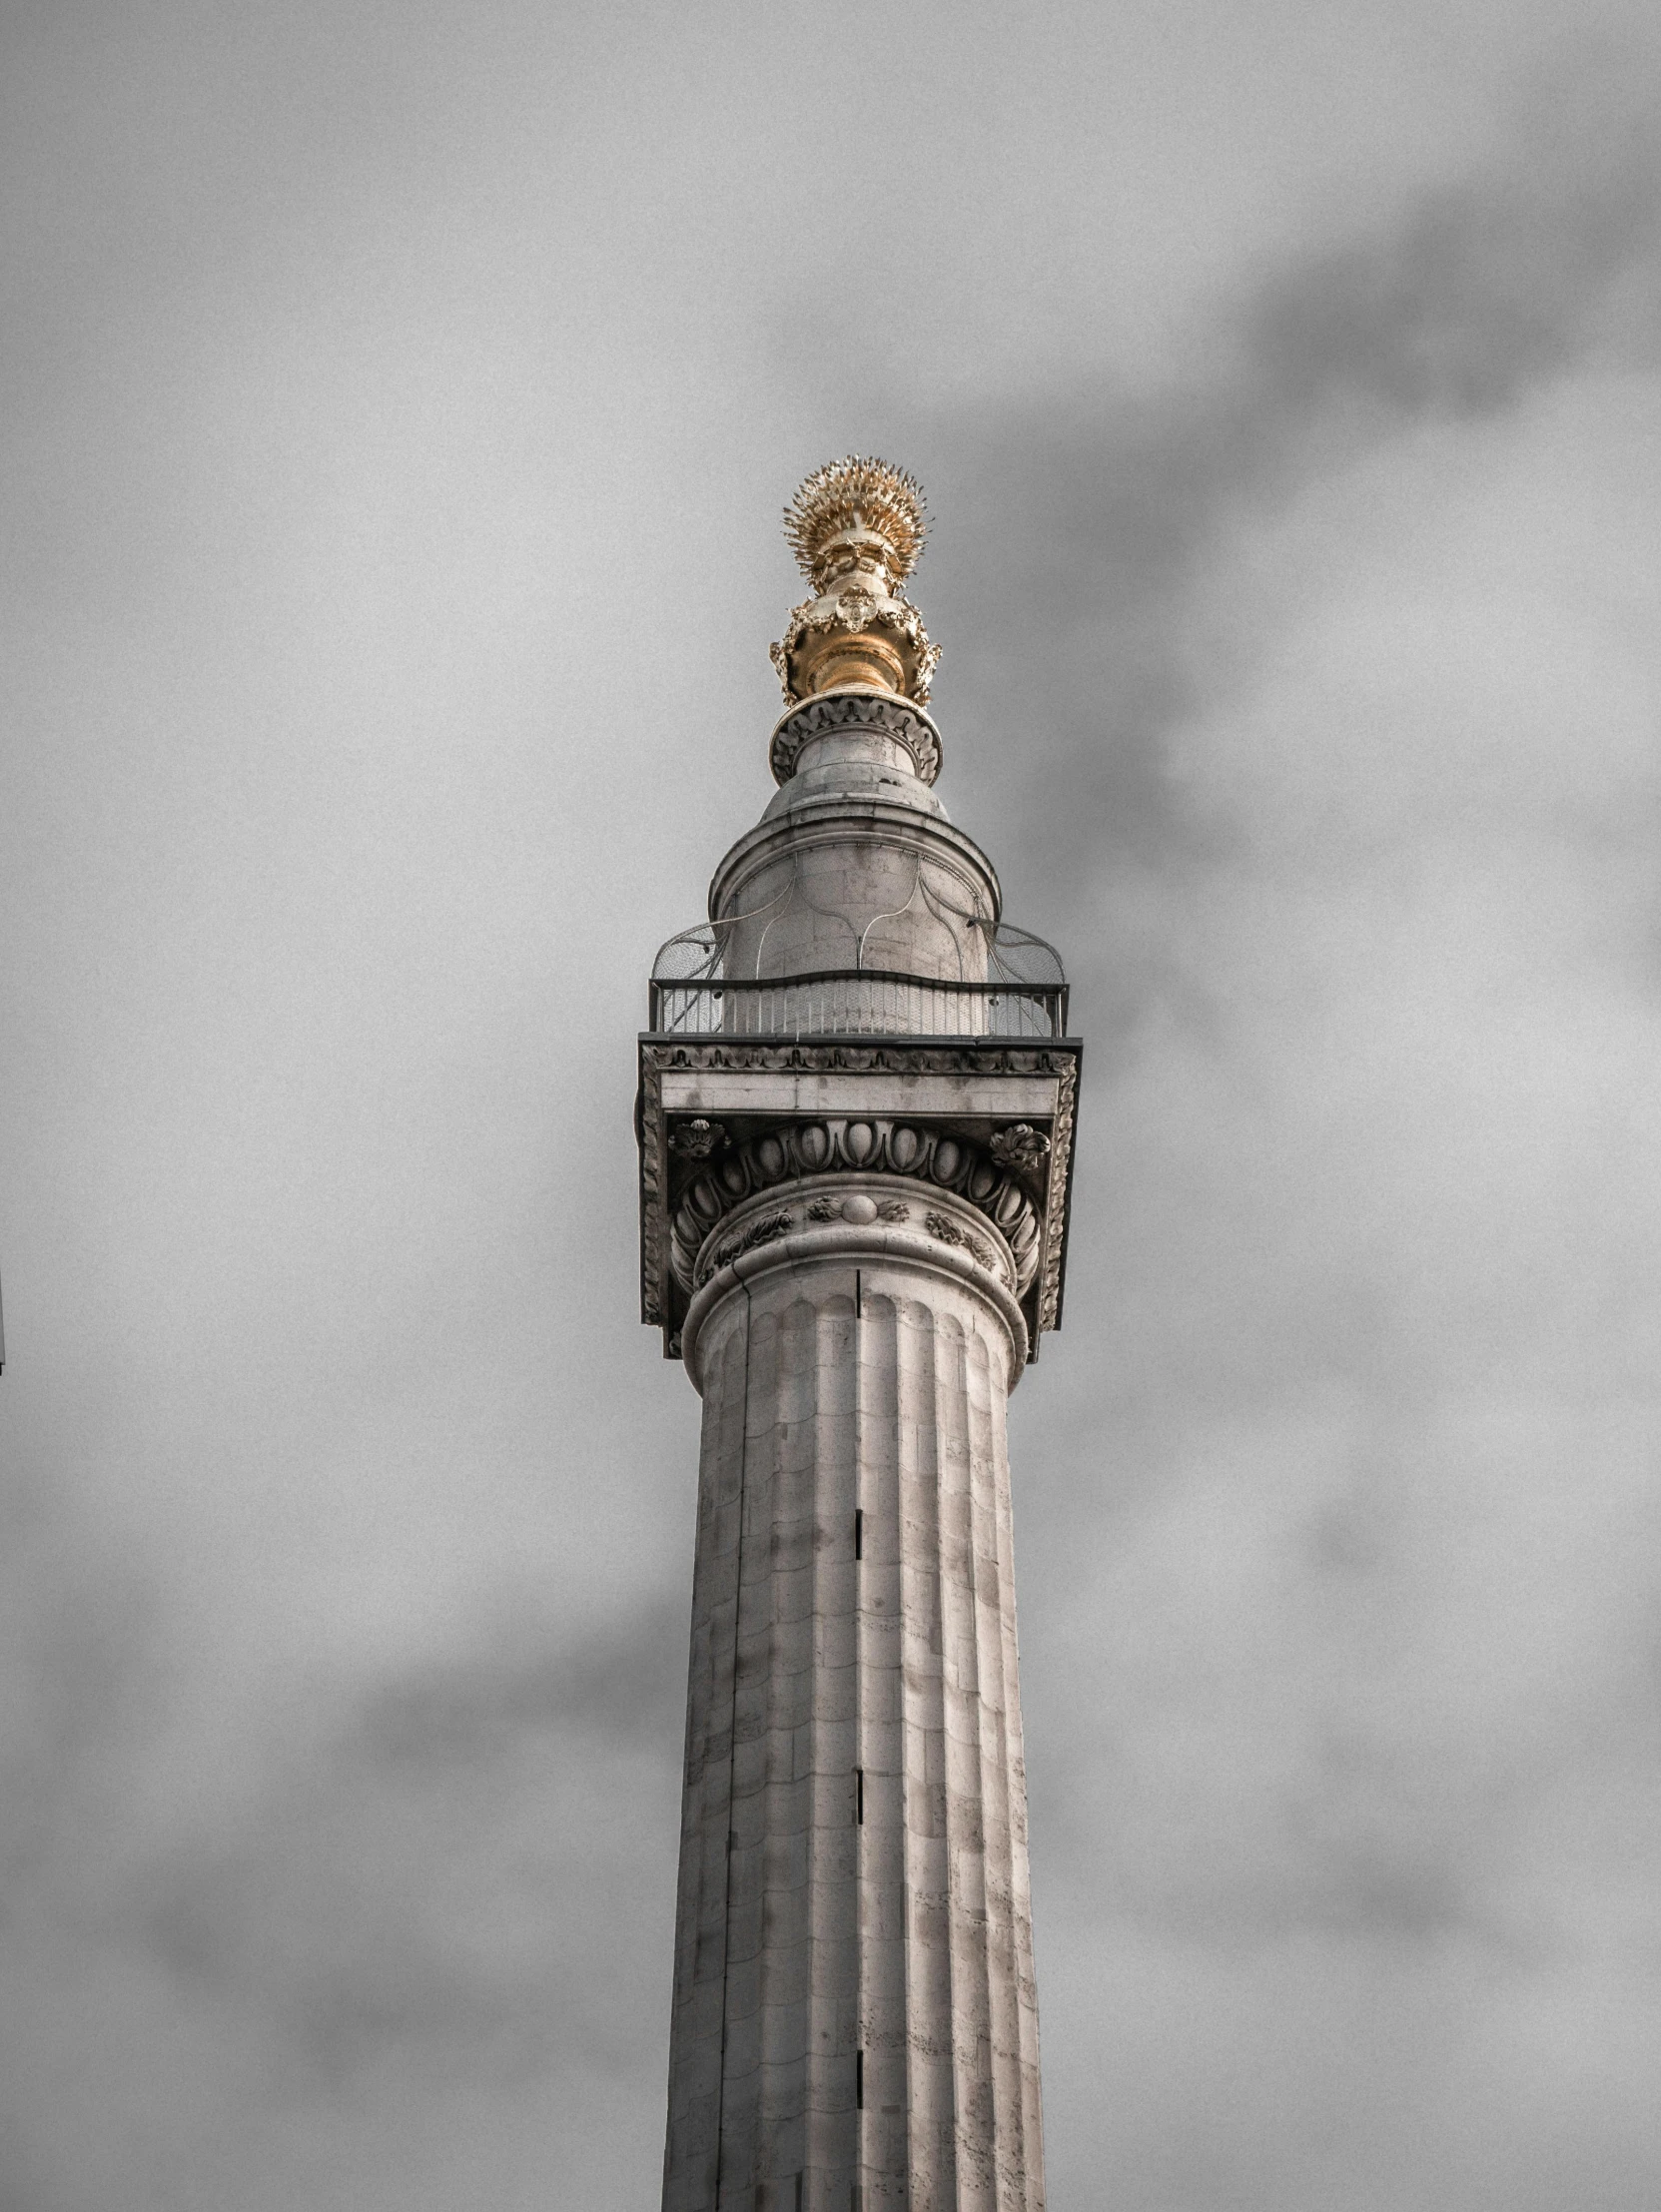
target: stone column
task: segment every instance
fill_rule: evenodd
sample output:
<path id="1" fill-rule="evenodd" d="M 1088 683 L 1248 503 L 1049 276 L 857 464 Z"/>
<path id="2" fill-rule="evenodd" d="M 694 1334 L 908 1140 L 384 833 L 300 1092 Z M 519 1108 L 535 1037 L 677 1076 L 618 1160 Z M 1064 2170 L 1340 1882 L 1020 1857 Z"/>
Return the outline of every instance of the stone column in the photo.
<path id="1" fill-rule="evenodd" d="M 935 795 L 944 742 L 926 704 L 938 654 L 905 590 L 927 528 L 918 485 L 888 463 L 851 454 L 808 477 L 787 513 L 786 533 L 812 588 L 772 652 L 786 702 L 767 749 L 777 792 L 714 872 L 706 922 L 671 939 L 654 965 L 654 1030 L 640 1040 L 642 1311 L 704 1397 L 663 2212 L 1041 2212 L 1044 2191 L 1005 1418 L 1008 1392 L 1060 1311 L 1079 1059 L 1054 951 L 1004 924 L 997 870 Z"/>
<path id="2" fill-rule="evenodd" d="M 663 2212 L 1040 2212 L 1044 2199 L 1005 1409 L 1029 1348 L 1008 1240 L 965 1196 L 932 1189 L 921 1226 L 916 1187 L 893 1175 L 816 1177 L 811 1207 L 777 1211 L 777 1189 L 713 1230 L 683 1330 L 684 1357 L 704 1399 Z"/>

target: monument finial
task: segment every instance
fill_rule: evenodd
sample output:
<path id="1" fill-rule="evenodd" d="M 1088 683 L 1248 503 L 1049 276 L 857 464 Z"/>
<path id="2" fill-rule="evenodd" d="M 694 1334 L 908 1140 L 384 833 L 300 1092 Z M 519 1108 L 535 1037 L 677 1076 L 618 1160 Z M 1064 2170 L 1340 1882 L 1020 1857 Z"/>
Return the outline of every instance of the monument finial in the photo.
<path id="1" fill-rule="evenodd" d="M 788 703 L 850 684 L 879 688 L 926 702 L 939 651 L 928 638 L 918 612 L 903 595 L 903 585 L 920 558 L 929 527 L 922 487 L 912 475 L 879 458 L 849 455 L 818 468 L 804 480 L 784 514 L 785 535 L 816 595 L 793 610 L 785 638 L 770 649 Z"/>
<path id="2" fill-rule="evenodd" d="M 850 455 L 816 469 L 804 480 L 784 514 L 785 534 L 805 574 L 819 592 L 864 554 L 876 555 L 896 587 L 915 569 L 929 529 L 922 486 L 908 473 L 879 458 Z"/>

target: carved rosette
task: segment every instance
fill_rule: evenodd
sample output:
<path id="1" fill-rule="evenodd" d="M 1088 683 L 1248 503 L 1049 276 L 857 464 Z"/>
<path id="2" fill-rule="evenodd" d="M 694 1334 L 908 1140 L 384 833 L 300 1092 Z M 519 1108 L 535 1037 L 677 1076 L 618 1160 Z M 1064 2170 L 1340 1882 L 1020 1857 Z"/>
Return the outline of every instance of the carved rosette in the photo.
<path id="1" fill-rule="evenodd" d="M 781 786 L 794 776 L 802 749 L 813 739 L 845 730 L 874 730 L 903 746 L 921 783 L 932 786 L 940 773 L 944 747 L 934 720 L 915 705 L 883 693 L 843 692 L 807 700 L 790 710 L 775 727 L 770 744 L 770 764 L 775 781 Z"/>
<path id="2" fill-rule="evenodd" d="M 1030 1174 L 1037 1172 L 1047 1160 L 1051 1149 L 1050 1138 L 1024 1121 L 993 1133 L 989 1147 L 993 1157 L 1001 1165 Z"/>
<path id="3" fill-rule="evenodd" d="M 1017 1295 L 1024 1294 L 1039 1269 L 1043 1217 L 1018 1175 L 1004 1170 L 979 1146 L 947 1133 L 888 1119 L 830 1118 L 783 1125 L 729 1148 L 688 1186 L 671 1219 L 670 1264 L 681 1289 L 691 1291 L 741 1250 L 810 1222 L 835 1218 L 843 1196 L 824 1179 L 844 1180 L 850 1171 L 884 1179 L 872 1198 L 876 1211 L 862 1218 L 903 1218 L 1007 1278 Z M 965 1202 L 963 1213 L 942 1203 L 948 1194 Z M 770 1192 L 771 1204 L 758 1209 L 748 1201 Z M 724 1221 L 742 1207 L 744 1218 L 726 1229 Z M 989 1240 L 982 1223 L 997 1233 Z"/>

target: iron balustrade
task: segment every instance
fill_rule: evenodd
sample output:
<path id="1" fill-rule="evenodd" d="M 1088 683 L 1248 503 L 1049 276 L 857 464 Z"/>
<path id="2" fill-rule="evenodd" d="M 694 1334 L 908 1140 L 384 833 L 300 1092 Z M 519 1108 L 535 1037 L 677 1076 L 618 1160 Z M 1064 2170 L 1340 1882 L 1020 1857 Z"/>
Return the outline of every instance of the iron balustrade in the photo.
<path id="1" fill-rule="evenodd" d="M 699 1036 L 730 1035 L 786 1037 L 869 1035 L 949 1036 L 970 1038 L 1059 1037 L 1067 1035 L 1068 989 L 1065 983 L 1027 983 L 1004 978 L 962 983 L 878 970 L 827 970 L 765 979 L 730 979 L 714 976 L 651 979 L 650 1022 L 652 1033 Z"/>

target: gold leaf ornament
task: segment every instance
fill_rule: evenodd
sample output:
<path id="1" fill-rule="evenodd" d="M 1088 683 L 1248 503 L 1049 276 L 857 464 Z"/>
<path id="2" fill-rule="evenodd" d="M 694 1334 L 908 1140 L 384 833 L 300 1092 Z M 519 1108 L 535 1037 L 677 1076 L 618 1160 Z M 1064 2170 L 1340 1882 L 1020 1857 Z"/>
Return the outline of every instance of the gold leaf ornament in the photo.
<path id="1" fill-rule="evenodd" d="M 784 514 L 784 533 L 816 596 L 791 609 L 784 638 L 769 650 L 788 704 L 822 693 L 852 689 L 886 691 L 924 704 L 939 656 L 903 586 L 922 554 L 929 527 L 921 484 L 906 472 L 875 456 L 850 455 L 820 467 L 805 479 Z"/>
<path id="2" fill-rule="evenodd" d="M 845 547 L 835 541 L 867 538 L 881 541 L 889 557 L 882 562 L 894 591 L 913 572 L 924 548 L 929 526 L 922 485 L 909 473 L 878 457 L 849 455 L 816 469 L 805 479 L 784 511 L 784 533 L 804 573 L 821 594 L 841 568 Z"/>

